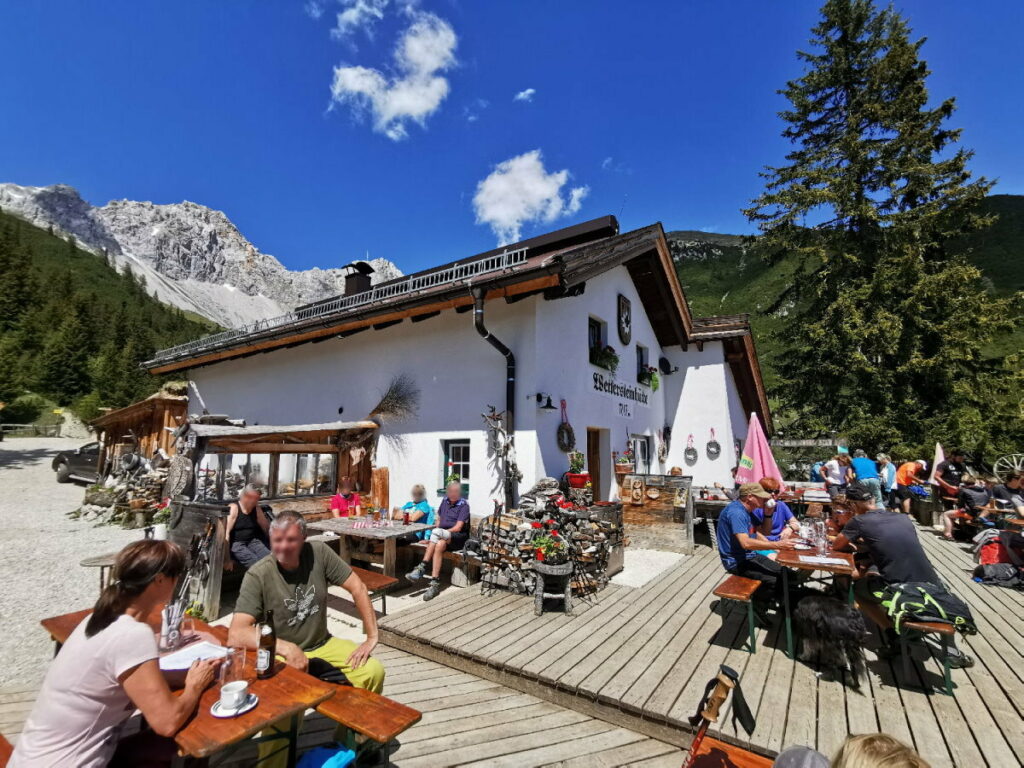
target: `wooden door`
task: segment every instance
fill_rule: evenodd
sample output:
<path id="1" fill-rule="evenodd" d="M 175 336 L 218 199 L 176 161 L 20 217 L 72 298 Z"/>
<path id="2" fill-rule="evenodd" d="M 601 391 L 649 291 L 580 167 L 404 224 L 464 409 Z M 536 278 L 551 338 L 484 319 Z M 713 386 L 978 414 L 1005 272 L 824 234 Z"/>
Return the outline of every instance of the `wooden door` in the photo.
<path id="1" fill-rule="evenodd" d="M 587 469 L 591 477 L 592 487 L 595 501 L 600 500 L 604 500 L 601 472 L 600 430 L 591 428 L 587 428 Z"/>

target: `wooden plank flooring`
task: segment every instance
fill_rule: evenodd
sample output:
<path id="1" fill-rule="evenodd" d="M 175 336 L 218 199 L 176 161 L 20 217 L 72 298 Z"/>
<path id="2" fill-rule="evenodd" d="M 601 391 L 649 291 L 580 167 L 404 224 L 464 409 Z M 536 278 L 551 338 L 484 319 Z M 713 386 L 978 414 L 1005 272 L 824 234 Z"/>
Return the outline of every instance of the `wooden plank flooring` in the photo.
<path id="1" fill-rule="evenodd" d="M 745 612 L 738 606 L 722 615 L 712 610 L 712 591 L 723 575 L 717 556 L 704 547 L 640 590 L 614 585 L 599 594 L 595 605 L 584 606 L 571 617 L 557 612 L 534 617 L 532 599 L 499 593 L 487 598 L 477 590 L 452 590 L 429 605 L 408 609 L 381 622 L 384 643 L 621 727 L 684 746 L 690 740 L 687 718 L 696 707 L 704 685 L 723 662 L 737 670 L 758 726 L 751 737 L 731 726 L 728 709 L 715 736 L 770 755 L 792 744 L 807 744 L 831 755 L 849 734 L 883 730 L 915 746 L 935 768 L 1023 765 L 1024 757 L 1024 593 L 976 584 L 969 578 L 974 565 L 965 547 L 942 541 L 930 530 L 920 529 L 920 539 L 940 575 L 971 607 L 981 633 L 957 642 L 977 660 L 974 669 L 952 671 L 956 691 L 951 698 L 940 693 L 941 665 L 922 647 L 915 648 L 911 679 L 902 679 L 902 662 L 879 659 L 877 635 L 867 643 L 869 673 L 859 689 L 820 677 L 810 666 L 785 658 L 781 620 L 758 630 L 758 652 L 752 655 L 743 650 L 746 634 Z M 471 745 L 452 748 L 458 759 L 474 759 Z M 637 764 L 657 764 L 657 757 L 634 759 Z M 604 736 L 597 743 L 613 743 L 617 736 Z"/>
<path id="2" fill-rule="evenodd" d="M 678 747 L 535 697 L 393 648 L 381 647 L 378 654 L 387 671 L 385 691 L 388 696 L 422 711 L 423 720 L 400 736 L 392 750 L 389 768 L 444 768 L 448 766 L 468 766 L 501 768 L 562 767 L 609 768 L 668 757 L 672 765 L 679 766 L 685 755 Z M 34 689 L 0 690 L 0 731 L 14 743 L 37 693 Z M 336 724 L 313 712 L 306 718 L 300 738 L 300 751 L 332 740 Z M 212 758 L 211 765 L 216 768 L 240 768 L 254 764 L 255 747 L 247 745 L 231 755 Z"/>

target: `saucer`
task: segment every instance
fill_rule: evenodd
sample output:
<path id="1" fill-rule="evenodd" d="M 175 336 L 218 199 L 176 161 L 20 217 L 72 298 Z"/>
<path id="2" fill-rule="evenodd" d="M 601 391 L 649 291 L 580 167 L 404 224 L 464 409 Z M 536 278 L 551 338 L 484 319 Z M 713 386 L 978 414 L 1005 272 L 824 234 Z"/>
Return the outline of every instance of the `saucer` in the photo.
<path id="1" fill-rule="evenodd" d="M 811 545 L 798 543 L 794 545 L 794 550 L 807 551 L 814 549 Z"/>
<path id="2" fill-rule="evenodd" d="M 223 718 L 231 718 L 249 711 L 257 705 L 259 700 L 255 694 L 249 693 L 247 700 L 239 707 L 235 709 L 226 709 L 222 707 L 220 699 L 212 705 L 210 712 L 214 717 Z"/>

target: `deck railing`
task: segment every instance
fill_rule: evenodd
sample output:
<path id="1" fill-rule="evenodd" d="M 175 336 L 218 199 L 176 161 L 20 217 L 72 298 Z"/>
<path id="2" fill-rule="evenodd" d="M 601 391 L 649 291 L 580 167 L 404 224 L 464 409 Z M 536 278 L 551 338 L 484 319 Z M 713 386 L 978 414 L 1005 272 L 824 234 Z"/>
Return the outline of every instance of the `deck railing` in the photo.
<path id="1" fill-rule="evenodd" d="M 145 366 L 149 367 L 181 357 L 187 357 L 235 341 L 271 330 L 277 330 L 342 313 L 356 308 L 437 287 L 462 282 L 480 275 L 503 271 L 526 261 L 527 248 L 501 252 L 496 255 L 434 271 L 412 275 L 375 286 L 369 290 L 348 296 L 341 296 L 272 318 L 257 321 L 242 327 L 215 334 L 159 351 Z"/>

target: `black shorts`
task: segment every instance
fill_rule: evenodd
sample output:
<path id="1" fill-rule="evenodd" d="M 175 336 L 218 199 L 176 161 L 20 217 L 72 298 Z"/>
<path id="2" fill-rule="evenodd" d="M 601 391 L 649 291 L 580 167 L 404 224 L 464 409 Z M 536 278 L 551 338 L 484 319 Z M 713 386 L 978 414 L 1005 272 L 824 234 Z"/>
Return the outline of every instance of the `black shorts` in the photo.
<path id="1" fill-rule="evenodd" d="M 902 485 L 898 484 L 895 491 L 896 498 L 901 501 L 908 499 L 912 499 L 915 494 L 911 491 L 910 486 Z"/>

